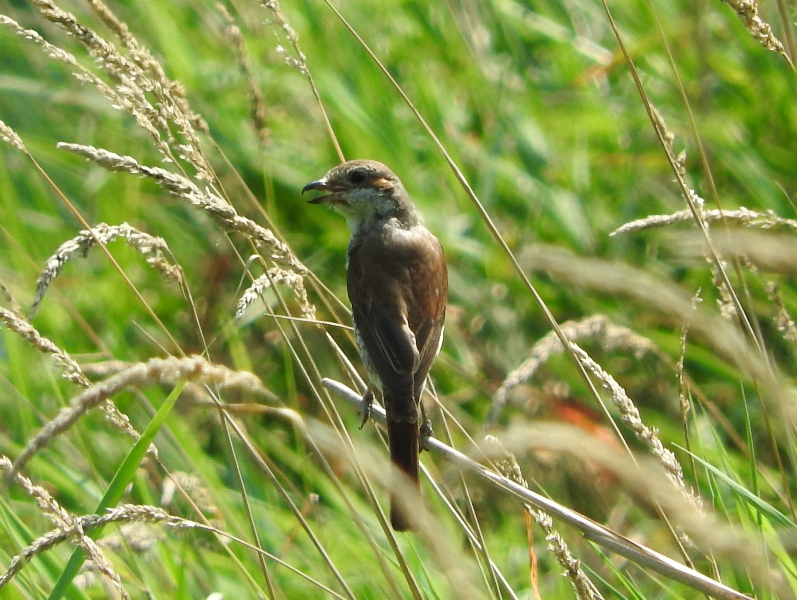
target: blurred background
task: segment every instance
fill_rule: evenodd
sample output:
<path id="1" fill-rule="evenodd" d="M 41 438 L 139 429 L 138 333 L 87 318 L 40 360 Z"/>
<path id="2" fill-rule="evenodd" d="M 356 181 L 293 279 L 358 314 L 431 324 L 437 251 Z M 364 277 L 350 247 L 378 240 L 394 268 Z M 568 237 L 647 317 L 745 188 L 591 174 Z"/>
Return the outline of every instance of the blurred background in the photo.
<path id="1" fill-rule="evenodd" d="M 687 481 L 727 523 L 759 533 L 769 530 L 762 503 L 794 525 L 794 449 L 792 432 L 762 400 L 760 383 L 701 334 L 686 333 L 676 305 L 668 312 L 651 299 L 673 289 L 756 342 L 786 382 L 794 369 L 794 268 L 726 262 L 727 283 L 690 234 L 697 231 L 690 217 L 665 227 L 608 235 L 626 222 L 688 208 L 639 89 L 665 121 L 687 182 L 710 210 L 771 212 L 769 228 L 791 231 L 794 216 L 796 122 L 792 3 L 766 0 L 759 13 L 783 45 L 782 53 L 765 49 L 730 6 L 715 0 L 609 2 L 617 36 L 601 2 L 583 0 L 402 2 L 353 0 L 336 6 L 416 107 L 468 182 L 558 323 L 599 316 L 647 341 L 615 344 L 603 335 L 579 342 L 625 390 L 643 417 L 684 465 Z M 304 282 L 319 320 L 348 324 L 344 252 L 350 235 L 342 217 L 306 203 L 299 191 L 342 159 L 369 158 L 387 163 L 402 180 L 449 257 L 450 293 L 445 343 L 431 377 L 443 406 L 470 436 L 524 422 L 564 422 L 612 446 L 646 453 L 613 406 L 605 415 L 570 357 L 560 351 L 544 357 L 532 378 L 508 391 L 507 404 L 497 411 L 492 398 L 552 327 L 415 113 L 346 25 L 323 1 L 271 2 L 109 2 L 108 7 L 184 90 L 189 105 L 209 126 L 197 136 L 216 181 L 193 180 L 203 189 L 209 184 L 241 214 L 272 230 L 312 273 Z M 318 375 L 347 380 L 326 336 L 335 340 L 363 373 L 348 329 L 269 317 L 271 312 L 303 317 L 294 293 L 283 286 L 268 290 L 236 321 L 236 305 L 251 279 L 263 273 L 247 237 L 224 231 L 207 213 L 176 199 L 150 180 L 111 171 L 59 148 L 59 141 L 89 145 L 194 178 L 194 164 L 178 156 L 183 134 L 171 123 L 176 160 L 168 163 L 135 119 L 17 30 L 8 18 L 74 55 L 78 63 L 111 85 L 119 85 L 75 37 L 41 14 L 50 3 L 3 0 L 0 11 L 0 119 L 20 136 L 30 155 L 0 143 L 0 279 L 26 314 L 46 260 L 84 227 L 64 199 L 91 225 L 124 223 L 165 240 L 184 277 L 185 289 L 166 280 L 123 240 L 107 245 L 135 291 L 99 248 L 66 264 L 44 299 L 32 325 L 83 365 L 119 361 L 134 363 L 175 353 L 166 330 L 184 352 L 257 375 L 278 401 L 309 419 L 330 420 L 318 399 Z M 156 439 L 162 462 L 208 496 L 204 514 L 220 527 L 250 540 L 252 523 L 264 549 L 335 587 L 279 491 L 222 427 L 218 412 L 186 393 Z M 365 497 L 352 482 L 351 496 L 379 541 L 376 550 L 353 525 L 338 491 L 291 424 L 271 415 L 238 417 L 275 472 L 281 489 L 297 502 L 358 597 L 403 596 L 406 583 L 396 566 L 369 573 L 375 553 L 393 560 Z M 129 546 L 114 560 L 132 597 L 256 596 L 265 594 L 255 554 L 233 544 L 234 560 L 210 534 L 167 534 L 144 560 Z M 675 537 L 645 501 L 638 501 L 599 465 L 541 450 L 517 457 L 529 486 L 661 552 L 680 557 Z M 26 467 L 70 512 L 91 513 L 131 445 L 94 410 Z M 38 429 L 80 390 L 59 377 L 61 370 L 13 331 L 0 330 L 0 452 L 13 460 Z M 572 589 L 537 529 L 529 547 L 521 505 L 474 480 L 468 494 L 494 558 L 518 597 L 572 597 Z M 606 597 L 695 597 L 690 589 L 641 570 L 618 574 L 624 567 L 567 530 L 567 539 Z M 0 511 L 0 562 L 3 566 L 49 524 L 21 490 L 11 487 Z M 145 460 L 124 501 L 156 505 L 194 519 L 193 507 L 165 495 L 163 470 Z M 28 567 L 0 597 L 33 598 L 55 580 L 72 549 L 65 545 Z M 428 596 L 456 597 L 455 586 L 425 547 L 401 545 Z M 113 401 L 141 431 L 169 391 L 157 386 L 114 396 Z M 59 7 L 130 56 L 90 2 L 63 0 Z M 744 591 L 764 594 L 741 565 L 717 565 L 700 553 L 695 566 Z M 326 592 L 276 567 L 277 597 L 325 597 Z M 378 442 L 373 426 L 357 431 L 357 412 L 342 405 L 340 411 L 352 437 Z M 427 456 L 454 501 L 466 502 L 458 478 Z M 466 544 L 448 513 L 439 517 L 457 543 Z M 574 268 L 546 268 L 546 251 Z M 351 483 L 350 468 L 332 461 L 339 477 Z M 105 597 L 96 583 L 75 594 Z M 540 560 L 536 577 L 529 576 L 529 552 Z M 619 46 L 617 34 L 634 64 L 638 84 Z M 741 300 L 731 313 L 727 282 Z M 246 518 L 241 482 L 255 516 Z M 466 436 L 454 427 L 454 442 L 467 448 Z M 224 401 L 263 402 L 241 393 Z M 438 437 L 447 429 L 433 408 Z M 445 512 L 426 489 L 432 512 Z M 794 574 L 786 552 L 778 566 Z M 240 479 L 230 464 L 238 451 Z M 146 96 L 158 106 L 157 89 Z"/>

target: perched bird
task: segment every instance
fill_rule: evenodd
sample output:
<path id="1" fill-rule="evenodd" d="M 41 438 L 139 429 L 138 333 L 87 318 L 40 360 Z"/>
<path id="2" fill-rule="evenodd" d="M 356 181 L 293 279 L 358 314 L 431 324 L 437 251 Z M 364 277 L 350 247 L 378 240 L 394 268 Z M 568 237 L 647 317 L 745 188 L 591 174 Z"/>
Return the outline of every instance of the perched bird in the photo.
<path id="1" fill-rule="evenodd" d="M 440 349 L 442 341 L 448 286 L 447 268 L 442 247 L 436 237 L 424 227 L 420 215 L 398 177 L 384 164 L 370 160 L 353 160 L 332 168 L 324 177 L 305 186 L 302 193 L 312 190 L 328 193 L 308 201 L 314 204 L 326 204 L 345 216 L 352 233 L 347 253 L 348 270 L 347 285 L 358 347 L 372 384 L 381 391 L 386 411 L 391 462 L 419 488 L 419 455 L 421 399 L 426 377 Z M 395 531 L 411 529 L 410 520 L 397 501 L 398 492 L 395 482 L 391 492 L 391 524 Z"/>

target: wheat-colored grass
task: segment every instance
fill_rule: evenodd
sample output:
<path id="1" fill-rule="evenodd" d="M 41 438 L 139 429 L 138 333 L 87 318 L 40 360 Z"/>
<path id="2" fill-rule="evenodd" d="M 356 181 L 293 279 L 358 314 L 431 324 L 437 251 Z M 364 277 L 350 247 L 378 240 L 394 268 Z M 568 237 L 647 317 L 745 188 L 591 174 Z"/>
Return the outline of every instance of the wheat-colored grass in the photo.
<path id="1" fill-rule="evenodd" d="M 7 473 L 0 502 L 0 584 L 20 597 L 61 596 L 73 582 L 93 596 L 101 584 L 117 597 L 417 597 L 698 597 L 796 597 L 789 537 L 794 525 L 795 332 L 793 170 L 790 156 L 793 25 L 779 3 L 780 24 L 754 2 L 728 2 L 745 26 L 725 7 L 642 3 L 411 3 L 283 4 L 276 2 L 124 5 L 33 0 L 2 9 L 0 39 L 10 51 L 2 70 L 0 201 L 0 321 L 0 469 Z M 392 478 L 380 427 L 357 428 L 356 412 L 363 387 L 343 293 L 345 224 L 299 200 L 301 186 L 345 156 L 377 158 L 394 166 L 446 248 L 452 280 L 446 342 L 427 389 L 438 438 L 425 439 L 423 492 L 404 494 L 421 533 L 396 535 L 383 510 Z M 540 411 L 578 425 L 535 421 L 530 398 L 544 399 Z M 544 391 L 554 384 L 568 388 L 567 411 Z M 92 416 L 98 405 L 109 415 L 112 425 Z"/>

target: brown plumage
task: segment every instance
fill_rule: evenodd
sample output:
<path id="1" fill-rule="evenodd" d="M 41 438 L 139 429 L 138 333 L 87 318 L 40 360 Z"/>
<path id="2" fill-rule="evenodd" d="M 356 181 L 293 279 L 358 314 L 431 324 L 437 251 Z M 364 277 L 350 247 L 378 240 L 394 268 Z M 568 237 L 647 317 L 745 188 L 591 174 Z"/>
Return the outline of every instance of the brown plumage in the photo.
<path id="1" fill-rule="evenodd" d="M 391 461 L 419 487 L 420 403 L 426 377 L 439 350 L 442 337 L 448 288 L 447 269 L 442 248 L 436 237 L 423 226 L 421 217 L 399 179 L 384 165 L 375 161 L 355 160 L 331 169 L 324 178 L 310 183 L 303 189 L 331 192 L 310 202 L 328 204 L 345 215 L 353 234 L 348 249 L 348 289 L 358 346 L 372 383 L 381 390 L 386 410 Z M 396 531 L 410 529 L 410 519 L 400 508 L 395 483 L 391 495 L 391 524 Z"/>

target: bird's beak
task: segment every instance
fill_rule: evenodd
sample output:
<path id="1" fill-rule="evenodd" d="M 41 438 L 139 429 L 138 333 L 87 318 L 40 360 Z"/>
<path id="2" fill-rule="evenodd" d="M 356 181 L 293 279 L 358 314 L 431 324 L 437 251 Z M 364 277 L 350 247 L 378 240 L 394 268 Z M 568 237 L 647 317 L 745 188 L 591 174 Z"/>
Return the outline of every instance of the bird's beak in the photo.
<path id="1" fill-rule="evenodd" d="M 345 191 L 339 187 L 334 185 L 330 185 L 326 177 L 309 183 L 302 189 L 302 194 L 308 191 L 324 191 L 330 193 L 308 200 L 309 204 L 329 204 L 334 205 L 345 204 L 344 200 L 339 193 Z"/>
<path id="2" fill-rule="evenodd" d="M 301 192 L 303 194 L 309 191 L 330 191 L 325 177 L 311 182 L 304 186 Z M 308 200 L 308 203 L 315 204 L 321 204 L 332 195 L 327 195 L 321 196 Z"/>
<path id="3" fill-rule="evenodd" d="M 316 190 L 321 191 L 328 189 L 327 184 L 326 177 L 318 180 L 313 181 L 304 186 L 301 193 L 303 194 L 308 191 Z"/>

